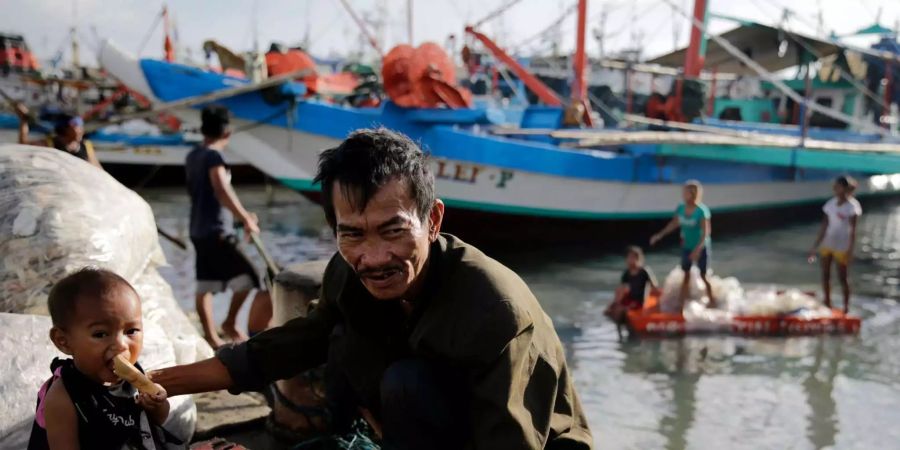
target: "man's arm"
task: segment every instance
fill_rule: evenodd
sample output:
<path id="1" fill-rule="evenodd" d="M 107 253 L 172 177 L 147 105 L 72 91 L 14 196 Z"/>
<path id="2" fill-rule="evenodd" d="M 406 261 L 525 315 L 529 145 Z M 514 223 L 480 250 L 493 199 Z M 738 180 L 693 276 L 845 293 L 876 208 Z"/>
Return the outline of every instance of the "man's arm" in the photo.
<path id="1" fill-rule="evenodd" d="M 216 197 L 222 205 L 232 212 L 233 215 L 243 222 L 245 229 L 248 233 L 258 233 L 259 229 L 257 223 L 256 218 L 252 215 L 243 207 L 228 178 L 226 169 L 224 165 L 217 165 L 209 169 L 209 177 Z"/>
<path id="2" fill-rule="evenodd" d="M 47 146 L 46 141 L 42 140 L 28 141 L 28 136 L 30 132 L 28 110 L 23 104 L 20 103 L 16 105 L 16 113 L 19 117 L 18 140 L 18 144 L 41 146 Z"/>
<path id="3" fill-rule="evenodd" d="M 88 162 L 93 165 L 99 169 L 104 170 L 98 159 L 94 148 L 92 142 L 86 139 L 83 143 L 84 143 L 88 158 Z"/>
<path id="4" fill-rule="evenodd" d="M 307 317 L 298 317 L 280 326 L 269 329 L 240 344 L 222 347 L 213 358 L 182 366 L 177 366 L 150 372 L 150 378 L 165 388 L 169 396 L 212 391 L 226 389 L 237 392 L 262 389 L 268 382 L 293 376 L 324 363 L 327 357 L 330 334 L 340 316 L 327 283 L 323 282 L 322 296 L 318 304 Z M 334 265 L 342 257 L 336 254 L 327 267 L 323 279 L 328 280 L 334 277 Z"/>
<path id="5" fill-rule="evenodd" d="M 166 368 L 149 372 L 148 374 L 152 381 L 163 386 L 169 397 L 179 395 L 230 389 L 234 383 L 229 372 L 226 367 L 216 356 L 208 359 L 185 365 Z"/>
<path id="6" fill-rule="evenodd" d="M 473 391 L 471 402 L 472 437 L 468 449 L 498 449 L 502 448 L 531 449 L 557 448 L 590 449 L 592 440 L 578 400 L 564 367 L 564 357 L 561 347 L 554 363 L 540 357 L 535 358 L 532 346 L 546 347 L 549 343 L 536 341 L 553 337 L 535 335 L 535 326 L 525 313 L 508 303 L 489 311 L 483 324 L 490 324 L 472 338 L 481 349 L 477 358 L 482 360 L 471 372 Z M 487 361 L 493 350 L 497 350 L 496 357 Z"/>

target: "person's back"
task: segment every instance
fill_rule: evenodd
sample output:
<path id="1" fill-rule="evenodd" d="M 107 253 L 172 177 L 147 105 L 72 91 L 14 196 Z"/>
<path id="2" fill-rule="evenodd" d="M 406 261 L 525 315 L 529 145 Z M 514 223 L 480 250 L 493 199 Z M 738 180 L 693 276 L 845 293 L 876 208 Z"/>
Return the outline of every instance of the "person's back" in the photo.
<path id="1" fill-rule="evenodd" d="M 186 180 L 187 189 L 191 199 L 190 228 L 190 237 L 195 238 L 207 238 L 227 235 L 233 232 L 233 214 L 222 206 L 215 193 L 209 173 L 211 168 L 218 166 L 227 166 L 221 152 L 198 144 L 188 155 L 185 162 Z"/>

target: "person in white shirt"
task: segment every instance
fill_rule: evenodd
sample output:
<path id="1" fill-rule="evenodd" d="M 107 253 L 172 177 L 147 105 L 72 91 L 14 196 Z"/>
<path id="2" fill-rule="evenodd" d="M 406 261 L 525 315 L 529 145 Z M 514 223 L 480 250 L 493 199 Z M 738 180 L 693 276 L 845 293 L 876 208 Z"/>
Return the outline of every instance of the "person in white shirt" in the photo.
<path id="1" fill-rule="evenodd" d="M 809 259 L 812 263 L 817 252 L 821 260 L 824 301 L 826 306 L 831 307 L 830 286 L 831 264 L 833 260 L 836 264 L 843 292 L 843 313 L 848 313 L 850 290 L 848 279 L 848 268 L 853 256 L 856 233 L 857 221 L 862 212 L 861 204 L 852 195 L 858 183 L 850 176 L 840 176 L 834 181 L 833 189 L 835 196 L 826 202 L 823 208 L 823 221 L 814 245 L 810 252 Z"/>

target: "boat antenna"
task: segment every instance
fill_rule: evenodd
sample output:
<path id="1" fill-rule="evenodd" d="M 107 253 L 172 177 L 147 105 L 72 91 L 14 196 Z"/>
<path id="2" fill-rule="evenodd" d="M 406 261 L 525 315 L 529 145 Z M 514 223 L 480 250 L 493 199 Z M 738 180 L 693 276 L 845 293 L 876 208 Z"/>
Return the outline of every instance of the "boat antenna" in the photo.
<path id="1" fill-rule="evenodd" d="M 513 6 L 522 1 L 520 0 L 507 0 L 506 2 L 496 9 L 488 14 L 484 17 L 471 25 L 474 29 L 478 29 L 481 25 L 498 17 L 505 13 L 509 9 Z"/>
<path id="2" fill-rule="evenodd" d="M 72 57 L 72 61 L 73 67 L 77 69 L 80 67 L 80 63 L 79 46 L 77 33 L 78 19 L 78 0 L 73 0 L 73 24 L 70 31 L 71 35 Z"/>
<path id="3" fill-rule="evenodd" d="M 413 18 L 413 0 L 407 0 L 407 36 L 409 45 L 414 46 L 413 23 L 414 25 Z"/>
<path id="4" fill-rule="evenodd" d="M 371 47 L 376 50 L 379 56 L 385 55 L 384 54 L 377 40 L 368 29 L 364 21 L 358 16 L 349 3 L 348 0 L 341 0 L 341 3 L 345 9 L 359 28 Z"/>

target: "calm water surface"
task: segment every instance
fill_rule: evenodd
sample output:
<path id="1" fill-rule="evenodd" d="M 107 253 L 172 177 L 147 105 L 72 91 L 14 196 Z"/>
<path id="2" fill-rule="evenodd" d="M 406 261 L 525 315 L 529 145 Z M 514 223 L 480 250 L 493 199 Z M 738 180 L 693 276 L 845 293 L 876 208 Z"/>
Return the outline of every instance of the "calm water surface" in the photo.
<path id="1" fill-rule="evenodd" d="M 860 221 L 858 258 L 851 269 L 856 296 L 851 309 L 865 320 L 859 337 L 739 338 L 719 336 L 619 341 L 615 328 L 602 315 L 621 272 L 622 257 L 583 249 L 531 249 L 526 252 L 493 254 L 521 274 L 538 296 L 565 343 L 581 397 L 600 449 L 719 449 L 730 448 L 763 449 L 885 449 L 900 448 L 900 307 L 896 299 L 900 296 L 900 201 L 868 208 Z M 818 287 L 818 269 L 805 263 L 805 253 L 814 238 L 818 220 L 783 228 L 715 239 L 713 266 L 718 274 L 736 276 L 745 284 L 776 284 L 808 289 Z M 335 250 L 320 209 L 293 192 L 277 189 L 270 205 L 263 187 L 240 187 L 241 198 L 260 216 L 264 241 L 281 264 L 329 256 Z M 151 189 L 142 191 L 155 210 L 161 226 L 183 236 L 187 229 L 188 200 L 181 189 Z M 163 271 L 186 310 L 193 311 L 193 255 L 163 242 L 171 267 Z M 648 263 L 662 277 L 678 262 L 674 248 L 648 253 Z M 216 314 L 223 318 L 226 304 L 218 300 Z"/>

